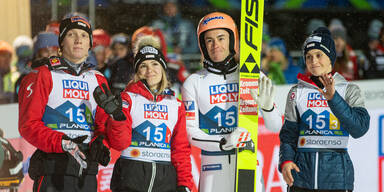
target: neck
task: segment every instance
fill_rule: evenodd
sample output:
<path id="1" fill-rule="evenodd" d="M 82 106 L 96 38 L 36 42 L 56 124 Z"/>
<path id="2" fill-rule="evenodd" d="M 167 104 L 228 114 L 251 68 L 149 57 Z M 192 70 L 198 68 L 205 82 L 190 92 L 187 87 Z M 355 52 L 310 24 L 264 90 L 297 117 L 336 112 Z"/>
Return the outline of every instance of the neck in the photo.
<path id="1" fill-rule="evenodd" d="M 158 87 L 157 85 L 153 85 L 155 86 L 151 86 L 149 87 L 152 93 L 154 94 L 158 94 L 158 90 L 159 92 Z"/>
<path id="2" fill-rule="evenodd" d="M 82 57 L 84 58 L 76 59 L 68 57 L 65 55 L 63 55 L 63 59 L 64 58 L 73 64 L 80 64 L 84 63 L 85 59 L 86 61 L 87 56 Z"/>

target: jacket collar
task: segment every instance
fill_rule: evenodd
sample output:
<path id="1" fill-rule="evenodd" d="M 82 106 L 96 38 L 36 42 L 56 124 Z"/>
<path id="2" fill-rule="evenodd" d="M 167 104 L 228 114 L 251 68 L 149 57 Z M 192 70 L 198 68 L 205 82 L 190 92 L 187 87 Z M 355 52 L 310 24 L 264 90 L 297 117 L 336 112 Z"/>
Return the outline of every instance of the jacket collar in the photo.
<path id="1" fill-rule="evenodd" d="M 297 76 L 298 80 L 298 84 L 304 85 L 316 88 L 319 88 L 311 78 L 310 73 L 306 73 L 306 74 L 299 73 Z M 335 85 L 338 84 L 342 83 L 346 83 L 347 82 L 345 78 L 341 75 L 339 73 L 335 72 L 333 75 L 333 77 L 335 81 Z"/>
<path id="2" fill-rule="evenodd" d="M 155 102 L 160 101 L 167 96 L 175 96 L 175 92 L 168 88 L 165 90 L 160 94 L 155 96 L 150 90 L 149 88 L 144 81 L 139 81 L 137 82 L 128 84 L 124 91 L 127 91 L 133 93 L 138 94 L 148 99 L 148 100 L 155 101 Z"/>

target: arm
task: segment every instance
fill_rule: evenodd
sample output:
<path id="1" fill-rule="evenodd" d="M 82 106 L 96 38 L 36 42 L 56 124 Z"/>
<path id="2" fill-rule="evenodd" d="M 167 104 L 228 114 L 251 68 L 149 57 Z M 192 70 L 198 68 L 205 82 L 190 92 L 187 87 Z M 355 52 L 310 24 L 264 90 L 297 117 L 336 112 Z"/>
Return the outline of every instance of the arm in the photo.
<path id="1" fill-rule="evenodd" d="M 282 128 L 279 135 L 280 139 L 279 165 L 279 169 L 281 172 L 281 165 L 285 163 L 287 161 L 294 161 L 294 157 L 295 157 L 298 139 L 299 133 L 299 119 L 296 108 L 296 101 L 293 95 L 296 95 L 296 87 L 293 87 L 290 91 L 288 95 L 286 104 L 285 113 L 285 120 Z"/>
<path id="2" fill-rule="evenodd" d="M 99 106 L 97 106 L 95 116 L 95 124 L 96 128 L 94 136 L 95 137 L 99 135 L 106 135 L 106 123 L 109 117 L 109 115 Z M 104 76 L 101 74 L 96 73 L 96 78 L 99 86 L 101 86 L 104 82 L 104 84 L 108 85 L 108 83 Z M 107 139 L 108 141 L 108 138 Z"/>
<path id="3" fill-rule="evenodd" d="M 298 139 L 299 133 L 299 119 L 296 106 L 296 102 L 295 98 L 296 92 L 296 87 L 293 87 L 290 91 L 287 98 L 285 116 L 285 121 L 279 135 L 280 139 L 279 163 L 279 171 L 282 172 L 284 179 L 289 186 L 292 186 L 294 181 L 291 172 L 293 168 L 296 172 L 300 172 L 300 170 L 294 162 L 294 160 L 296 153 Z"/>
<path id="4" fill-rule="evenodd" d="M 251 95 L 258 105 L 263 117 L 265 125 L 265 127 L 269 130 L 273 132 L 278 132 L 282 126 L 282 117 L 277 108 L 274 104 L 275 88 L 272 83 L 271 80 L 262 73 L 261 74 L 261 79 L 259 79 L 259 94 L 258 94 L 256 89 L 252 89 L 251 91 Z"/>
<path id="5" fill-rule="evenodd" d="M 52 90 L 52 78 L 50 72 L 46 66 L 42 66 L 35 69 L 22 80 L 19 92 L 19 131 L 21 136 L 38 149 L 48 153 L 63 153 L 62 144 L 62 137 L 64 133 L 59 132 L 45 126 L 42 120 L 51 90 Z"/>
<path id="6" fill-rule="evenodd" d="M 191 147 L 189 143 L 186 130 L 185 117 L 185 111 L 184 106 L 179 100 L 178 102 L 179 106 L 178 120 L 175 127 L 172 137 L 171 146 L 171 159 L 172 163 L 176 169 L 177 175 L 177 186 L 185 186 L 192 190 L 193 185 L 192 182 L 191 165 L 191 161 L 190 157 L 191 153 Z"/>
<path id="7" fill-rule="evenodd" d="M 364 100 L 361 94 L 361 91 L 357 85 L 353 84 L 348 84 L 345 99 L 345 101 L 336 91 L 332 99 L 328 101 L 329 106 L 334 114 L 339 120 L 343 128 L 354 138 L 358 138 L 364 135 L 368 131 L 369 127 L 370 117 L 367 111 L 364 106 Z"/>
<path id="8" fill-rule="evenodd" d="M 131 107 L 132 101 L 128 94 L 124 92 L 121 93 L 122 103 L 122 111 L 124 114 L 126 118 L 126 120 L 122 121 L 117 121 L 115 120 L 111 117 L 108 118 L 107 125 L 107 136 L 109 145 L 113 148 L 119 151 L 121 151 L 127 148 L 131 144 L 132 130 L 132 118 L 130 114 Z"/>
<path id="9" fill-rule="evenodd" d="M 369 127 L 370 117 L 367 111 L 364 106 L 364 100 L 361 94 L 361 92 L 358 86 L 352 83 L 348 84 L 346 89 L 345 100 L 341 97 L 335 89 L 335 81 L 333 77 L 325 74 L 320 78 L 321 83 L 324 85 L 325 91 L 318 89 L 328 101 L 328 104 L 331 110 L 335 115 L 338 119 L 345 130 L 354 138 L 358 138 L 364 135 L 368 131 Z"/>
<path id="10" fill-rule="evenodd" d="M 199 107 L 197 99 L 198 95 L 197 94 L 197 87 L 195 85 L 199 79 L 198 75 L 194 74 L 189 76 L 183 85 L 181 89 L 183 100 L 186 107 L 186 125 L 188 136 L 189 142 L 193 145 L 201 149 L 208 151 L 220 151 L 220 143 L 222 139 L 222 136 L 216 135 L 209 135 L 201 130 L 199 127 Z"/>

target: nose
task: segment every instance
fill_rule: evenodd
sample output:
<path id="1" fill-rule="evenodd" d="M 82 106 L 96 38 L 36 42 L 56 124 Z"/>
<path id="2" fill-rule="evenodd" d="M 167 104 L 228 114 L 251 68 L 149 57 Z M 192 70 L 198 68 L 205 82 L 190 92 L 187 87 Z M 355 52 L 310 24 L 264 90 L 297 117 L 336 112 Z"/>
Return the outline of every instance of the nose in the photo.
<path id="1" fill-rule="evenodd" d="M 213 47 L 213 48 L 217 48 L 218 46 L 219 45 L 217 40 L 213 40 L 213 45 L 212 43 Z"/>
<path id="2" fill-rule="evenodd" d="M 81 43 L 80 38 L 80 36 L 76 34 L 75 37 L 75 42 L 76 44 L 80 44 Z"/>

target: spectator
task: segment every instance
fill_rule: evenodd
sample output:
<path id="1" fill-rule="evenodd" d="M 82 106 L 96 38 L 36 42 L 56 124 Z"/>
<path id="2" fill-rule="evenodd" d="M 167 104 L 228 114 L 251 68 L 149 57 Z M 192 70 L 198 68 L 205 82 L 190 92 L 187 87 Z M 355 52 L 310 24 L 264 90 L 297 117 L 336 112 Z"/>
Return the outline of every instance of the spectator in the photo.
<path id="1" fill-rule="evenodd" d="M 332 37 L 335 42 L 336 52 L 336 61 L 333 70 L 333 72 L 337 72 L 339 73 L 345 78 L 349 81 L 352 80 L 357 80 L 359 77 L 358 71 L 359 69 L 357 62 L 357 57 L 355 53 L 351 47 L 347 44 L 347 32 L 341 21 L 338 19 L 333 19 L 330 24 L 329 27 Z"/>
<path id="2" fill-rule="evenodd" d="M 113 36 L 112 39 L 111 50 L 112 48 L 112 57 L 109 62 L 111 70 L 111 74 L 110 83 L 111 90 L 114 95 L 118 95 L 122 91 L 123 91 L 127 84 L 132 78 L 133 70 L 133 57 L 132 50 L 130 46 L 129 36 L 123 33 L 120 33 Z"/>
<path id="3" fill-rule="evenodd" d="M 3 104 L 11 102 L 12 98 L 12 91 L 13 91 L 10 77 L 11 67 L 11 62 L 13 51 L 13 49 L 11 45 L 5 41 L 1 40 L 0 41 L 0 104 Z"/>
<path id="4" fill-rule="evenodd" d="M 15 66 L 17 67 L 17 71 L 21 74 L 24 74 L 29 72 L 28 65 L 28 63 L 30 67 L 30 63 L 32 59 L 33 53 L 33 42 L 31 38 L 29 36 L 21 35 L 16 38 L 13 43 L 13 47 L 14 47 L 17 58 Z"/>
<path id="5" fill-rule="evenodd" d="M 13 48 L 14 46 L 17 57 L 16 63 L 14 66 L 18 67 L 17 68 L 18 73 L 16 77 L 14 89 L 14 95 L 13 100 L 14 102 L 18 102 L 18 88 L 21 80 L 24 76 L 30 72 L 33 54 L 33 42 L 31 38 L 27 36 L 23 35 L 19 36 L 14 40 L 13 44 Z"/>
<path id="6" fill-rule="evenodd" d="M 60 23 L 57 21 L 51 21 L 50 23 L 46 25 L 46 27 L 45 31 L 47 32 L 56 33 L 54 34 L 59 35 L 59 27 Z"/>
<path id="7" fill-rule="evenodd" d="M 38 60 L 43 58 L 47 58 L 53 56 L 58 56 L 59 45 L 58 42 L 58 37 L 55 33 L 49 32 L 40 32 L 34 39 L 33 50 L 33 54 L 32 60 L 31 62 L 27 62 L 24 67 L 25 71 L 21 73 L 15 84 L 15 89 L 14 98 L 15 102 L 18 102 L 18 95 L 20 84 L 23 78 L 30 72 L 32 66 L 32 61 L 37 61 Z"/>
<path id="8" fill-rule="evenodd" d="M 163 7 L 163 15 L 161 15 L 159 19 L 155 20 L 151 25 L 152 27 L 157 28 L 164 32 L 166 40 L 168 51 L 166 52 L 171 53 L 181 54 L 186 53 L 198 53 L 197 37 L 195 28 L 191 22 L 183 18 L 179 12 L 177 2 L 176 0 L 167 0 Z"/>
<path id="9" fill-rule="evenodd" d="M 367 51 L 365 51 L 368 59 L 368 62 L 364 64 L 363 71 L 363 75 L 365 79 L 384 78 L 384 28 L 383 23 L 377 20 L 376 22 L 372 22 L 369 30 L 369 34 L 370 42 L 369 42 Z M 381 29 L 379 31 L 377 30 L 380 26 Z"/>
<path id="10" fill-rule="evenodd" d="M 109 35 L 105 30 L 101 29 L 97 29 L 93 31 L 93 46 L 92 50 L 95 56 L 96 62 L 97 62 L 96 69 L 102 73 L 107 79 L 108 81 L 111 77 L 111 70 L 109 66 L 107 64 L 107 60 L 109 57 L 111 53 L 110 47 L 111 39 Z"/>
<path id="11" fill-rule="evenodd" d="M 312 18 L 314 19 L 310 19 L 307 25 L 306 32 L 306 36 L 310 35 L 313 31 L 319 27 L 325 27 L 326 25 L 324 21 L 320 19 L 316 18 Z"/>
<path id="12" fill-rule="evenodd" d="M 58 37 L 55 33 L 49 32 L 40 32 L 34 39 L 34 43 L 33 60 L 38 60 L 42 58 L 54 56 L 58 56 L 59 45 L 58 42 Z"/>
<path id="13" fill-rule="evenodd" d="M 272 38 L 268 45 L 267 51 L 267 55 L 262 61 L 262 67 L 263 71 L 267 72 L 270 79 L 276 84 L 283 84 L 287 83 L 290 84 L 297 83 L 297 78 L 298 73 L 302 72 L 302 69 L 293 64 L 292 59 L 289 54 L 286 48 L 285 44 L 283 40 L 279 38 Z"/>

